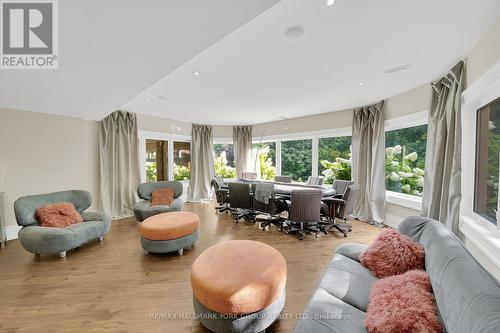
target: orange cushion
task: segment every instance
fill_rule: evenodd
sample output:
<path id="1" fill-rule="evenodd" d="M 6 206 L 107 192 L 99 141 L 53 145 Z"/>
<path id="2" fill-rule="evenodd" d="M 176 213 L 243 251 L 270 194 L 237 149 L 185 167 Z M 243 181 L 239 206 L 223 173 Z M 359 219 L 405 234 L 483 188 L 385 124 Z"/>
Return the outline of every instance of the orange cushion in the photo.
<path id="1" fill-rule="evenodd" d="M 68 202 L 60 202 L 62 203 L 49 204 L 36 209 L 35 214 L 36 219 L 39 221 L 41 226 L 46 227 L 50 227 L 63 228 L 70 225 L 84 221 L 81 216 L 76 210 L 73 204 Z"/>
<path id="2" fill-rule="evenodd" d="M 199 226 L 199 216 L 190 212 L 170 212 L 168 213 L 164 213 L 152 216 L 143 221 L 140 226 L 140 232 L 143 238 L 150 240 L 170 240 L 186 236 L 197 230 Z"/>
<path id="3" fill-rule="evenodd" d="M 175 193 L 173 189 L 169 188 L 164 188 L 166 189 L 159 189 L 152 191 L 151 204 L 151 206 L 162 205 L 170 205 L 174 199 L 174 197 Z"/>
<path id="4" fill-rule="evenodd" d="M 282 294 L 286 284 L 287 266 L 283 256 L 274 248 L 263 243 L 249 240 L 232 240 L 215 245 L 204 251 L 193 263 L 191 274 L 191 280 L 193 292 L 197 300 L 207 308 L 220 313 L 231 314 L 246 314 L 262 310 L 278 299 Z"/>

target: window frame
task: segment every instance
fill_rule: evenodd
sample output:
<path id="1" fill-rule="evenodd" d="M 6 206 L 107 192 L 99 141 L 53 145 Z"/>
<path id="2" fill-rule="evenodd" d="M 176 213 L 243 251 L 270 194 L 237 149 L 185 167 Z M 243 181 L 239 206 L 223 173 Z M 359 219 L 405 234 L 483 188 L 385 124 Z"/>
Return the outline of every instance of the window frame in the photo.
<path id="1" fill-rule="evenodd" d="M 142 183 L 147 182 L 146 175 L 146 140 L 158 140 L 167 141 L 167 145 L 168 149 L 167 153 L 168 177 L 169 182 L 174 180 L 173 166 L 174 162 L 174 155 L 173 142 L 184 142 L 189 143 L 192 147 L 192 140 L 190 135 L 171 134 L 169 133 L 150 131 L 140 130 L 138 131 L 139 147 L 139 155 L 140 171 L 141 175 L 140 178 Z M 190 180 L 184 180 L 180 183 L 188 183 Z"/>

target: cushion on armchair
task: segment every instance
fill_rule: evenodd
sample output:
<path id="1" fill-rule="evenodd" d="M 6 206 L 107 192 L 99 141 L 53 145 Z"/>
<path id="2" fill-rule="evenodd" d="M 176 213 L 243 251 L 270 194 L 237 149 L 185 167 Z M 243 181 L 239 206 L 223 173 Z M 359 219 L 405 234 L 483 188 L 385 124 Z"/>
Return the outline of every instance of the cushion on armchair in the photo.
<path id="1" fill-rule="evenodd" d="M 161 189 L 157 189 L 152 191 L 151 204 L 151 206 L 164 205 L 170 206 L 173 200 L 174 200 L 175 192 L 173 189 L 169 188 L 165 188 Z"/>
<path id="2" fill-rule="evenodd" d="M 48 227 L 63 228 L 73 224 L 82 222 L 83 220 L 81 215 L 77 211 L 72 203 L 66 202 L 60 202 L 62 203 L 57 203 L 45 205 L 36 209 L 35 215 L 37 219 L 42 227 Z"/>

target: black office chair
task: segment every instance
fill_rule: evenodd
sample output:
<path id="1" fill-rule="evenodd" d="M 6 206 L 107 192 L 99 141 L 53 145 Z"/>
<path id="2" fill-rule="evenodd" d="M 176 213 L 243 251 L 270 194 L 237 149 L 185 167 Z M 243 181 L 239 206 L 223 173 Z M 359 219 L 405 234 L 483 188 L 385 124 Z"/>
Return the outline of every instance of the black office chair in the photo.
<path id="1" fill-rule="evenodd" d="M 216 196 L 216 200 L 219 206 L 214 208 L 220 216 L 227 211 L 235 211 L 235 209 L 230 207 L 229 202 L 229 191 L 227 188 L 223 188 L 224 186 L 224 181 L 222 176 L 217 176 L 212 179 L 211 184 Z"/>
<path id="2" fill-rule="evenodd" d="M 320 230 L 318 226 L 321 221 L 321 206 L 322 190 L 293 190 L 291 193 L 291 200 L 289 208 L 288 227 L 286 227 L 286 233 L 297 233 L 300 240 L 302 240 L 305 233 L 315 233 L 317 238 L 319 236 Z"/>
<path id="3" fill-rule="evenodd" d="M 336 197 L 325 198 L 322 200 L 325 205 L 322 207 L 322 211 L 328 218 L 327 222 L 320 223 L 320 228 L 326 235 L 333 227 L 339 231 L 346 237 L 348 233 L 352 231 L 352 225 L 346 221 L 353 214 L 357 197 L 360 189 L 359 185 L 352 185 L 347 187 L 343 194 L 342 198 L 334 198 Z M 337 219 L 343 221 L 338 224 Z"/>
<path id="4" fill-rule="evenodd" d="M 243 218 L 248 221 L 255 222 L 257 213 L 254 211 L 251 193 L 251 184 L 247 183 L 232 183 L 228 183 L 229 187 L 229 203 L 230 207 L 236 209 L 235 211 L 231 212 L 233 219 L 236 224 L 239 220 Z"/>
<path id="5" fill-rule="evenodd" d="M 257 183 L 254 188 L 253 205 L 254 210 L 260 214 L 264 215 L 267 217 L 261 221 L 260 226 L 263 231 L 272 224 L 276 226 L 281 232 L 284 220 L 279 214 L 288 209 L 288 207 L 284 196 L 277 195 L 274 188 L 274 185 L 270 183 Z"/>

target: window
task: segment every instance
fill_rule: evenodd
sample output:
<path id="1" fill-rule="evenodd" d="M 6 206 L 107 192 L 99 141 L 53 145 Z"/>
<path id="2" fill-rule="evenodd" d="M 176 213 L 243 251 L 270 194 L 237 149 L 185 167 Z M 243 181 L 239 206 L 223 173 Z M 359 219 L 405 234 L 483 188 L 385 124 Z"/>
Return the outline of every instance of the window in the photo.
<path id="1" fill-rule="evenodd" d="M 221 176 L 225 178 L 236 178 L 236 172 L 234 158 L 233 144 L 214 144 L 214 162 L 215 174 Z"/>
<path id="2" fill-rule="evenodd" d="M 477 111 L 477 116 L 476 137 L 475 188 L 474 211 L 486 218 L 496 225 L 496 215 L 498 204 L 499 171 L 500 135 L 500 99 L 499 99 Z"/>
<path id="3" fill-rule="evenodd" d="M 386 156 L 385 161 L 386 189 L 390 191 L 398 192 L 416 196 L 422 196 L 424 179 L 425 157 L 427 137 L 427 125 L 422 125 L 390 131 L 386 131 Z"/>
<path id="4" fill-rule="evenodd" d="M 283 141 L 281 144 L 281 174 L 284 175 L 291 176 L 294 181 L 302 182 L 306 182 L 312 171 L 312 139 L 305 140 Z"/>
<path id="5" fill-rule="evenodd" d="M 146 139 L 146 180 L 149 182 L 160 181 L 164 181 L 168 180 L 168 141 Z"/>
<path id="6" fill-rule="evenodd" d="M 189 180 L 190 178 L 190 146 L 191 146 L 189 142 L 174 142 L 173 145 L 174 162 L 173 166 L 174 180 L 178 181 Z"/>
<path id="7" fill-rule="evenodd" d="M 319 174 L 322 174 L 325 178 L 324 183 L 328 184 L 332 184 L 335 179 L 351 180 L 351 136 L 346 136 L 344 137 L 320 138 L 318 143 L 319 163 L 318 168 Z"/>
<path id="8" fill-rule="evenodd" d="M 276 142 L 264 142 L 266 143 L 253 144 L 252 158 L 256 162 L 257 166 L 256 170 L 260 178 L 266 180 L 274 180 L 276 173 Z"/>

